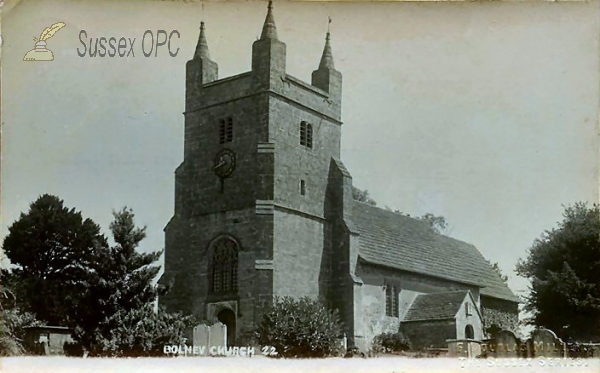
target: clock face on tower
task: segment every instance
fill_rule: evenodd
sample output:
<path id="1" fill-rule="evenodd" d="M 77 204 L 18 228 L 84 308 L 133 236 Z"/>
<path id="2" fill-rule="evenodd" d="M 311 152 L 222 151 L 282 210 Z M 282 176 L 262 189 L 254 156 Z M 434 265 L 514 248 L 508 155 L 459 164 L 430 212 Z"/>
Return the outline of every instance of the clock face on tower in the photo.
<path id="1" fill-rule="evenodd" d="M 235 154 L 232 150 L 228 149 L 223 149 L 216 154 L 213 165 L 213 170 L 218 177 L 222 179 L 229 177 L 235 169 L 236 159 Z"/>

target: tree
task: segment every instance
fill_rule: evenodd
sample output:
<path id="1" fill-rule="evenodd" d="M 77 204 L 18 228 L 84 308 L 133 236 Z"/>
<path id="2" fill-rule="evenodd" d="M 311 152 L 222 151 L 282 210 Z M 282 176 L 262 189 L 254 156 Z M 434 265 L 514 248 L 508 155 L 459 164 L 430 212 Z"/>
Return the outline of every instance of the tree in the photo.
<path id="1" fill-rule="evenodd" d="M 162 254 L 162 250 L 148 253 L 141 253 L 136 250 L 140 243 L 146 236 L 146 227 L 137 228 L 134 223 L 134 215 L 131 209 L 125 207 L 121 211 L 113 212 L 114 220 L 109 226 L 116 244 L 111 250 L 111 262 L 107 275 L 112 283 L 111 288 L 117 291 L 109 299 L 119 309 L 131 309 L 138 308 L 155 300 L 157 296 L 158 287 L 152 283 L 160 270 L 160 266 L 154 264 Z"/>
<path id="2" fill-rule="evenodd" d="M 442 216 L 436 216 L 431 213 L 427 213 L 419 217 L 414 218 L 420 220 L 428 224 L 436 233 L 441 234 L 445 233 L 448 225 L 444 217 Z M 369 205 L 376 206 L 377 202 L 370 197 L 368 190 L 362 190 L 358 188 L 353 186 L 353 199 L 357 201 L 369 204 Z M 396 213 L 406 216 L 410 217 L 410 214 L 407 214 L 399 210 L 393 210 Z M 385 209 L 392 212 L 392 209 L 386 205 Z"/>
<path id="3" fill-rule="evenodd" d="M 80 322 L 75 332 L 78 338 L 87 349 L 93 354 L 105 350 L 104 341 L 110 339 L 112 330 L 118 327 L 119 318 L 114 315 L 141 309 L 152 304 L 156 300 L 158 288 L 153 282 L 161 267 L 153 265 L 160 257 L 163 251 L 143 253 L 137 251 L 139 244 L 146 236 L 146 227 L 139 228 L 135 226 L 133 211 L 125 207 L 121 210 L 113 213 L 114 218 L 110 228 L 115 245 L 102 256 L 97 269 L 98 278 L 94 286 L 87 289 L 87 296 L 95 305 L 94 310 L 87 310 L 85 314 L 79 315 Z M 132 318 L 137 314 L 132 312 Z"/>
<path id="4" fill-rule="evenodd" d="M 490 263 L 493 270 L 497 272 L 502 281 L 506 283 L 508 280 L 508 276 L 504 274 L 503 273 L 500 268 L 498 262 L 494 262 L 496 263 Z"/>
<path id="5" fill-rule="evenodd" d="M 90 285 L 90 279 L 94 277 L 97 258 L 106 247 L 106 239 L 101 235 L 99 226 L 89 219 L 84 219 L 79 211 L 65 207 L 62 200 L 55 196 L 44 194 L 32 203 L 27 213 L 22 213 L 19 219 L 9 227 L 9 232 L 2 245 L 7 257 L 15 267 L 11 272 L 11 279 L 16 297 L 17 304 L 23 311 L 33 313 L 37 319 L 53 325 L 72 325 L 71 311 L 75 307 L 86 305 L 82 295 Z"/>
<path id="6" fill-rule="evenodd" d="M 544 232 L 540 238 L 534 241 L 525 260 L 520 259 L 515 269 L 519 275 L 530 280 L 530 294 L 526 300 L 525 309 L 534 315 L 526 322 L 533 325 L 545 327 L 554 331 L 560 336 L 582 341 L 600 340 L 600 266 L 600 207 L 597 203 L 591 206 L 580 202 L 565 208 L 562 221 L 557 228 Z"/>
<path id="7" fill-rule="evenodd" d="M 353 186 L 352 189 L 353 195 L 353 199 L 360 202 L 366 203 L 370 205 L 376 206 L 377 204 L 370 196 L 368 190 L 362 190 L 358 188 Z"/>
<path id="8" fill-rule="evenodd" d="M 415 218 L 424 222 L 428 224 L 436 233 L 441 234 L 445 231 L 447 227 L 447 223 L 444 217 L 442 216 L 436 216 L 430 213 L 427 213 L 420 217 Z"/>
<path id="9" fill-rule="evenodd" d="M 6 269 L 2 269 L 2 275 L 3 285 L 0 291 L 0 356 L 7 356 L 20 355 L 26 351 L 23 344 L 25 337 L 25 327 L 32 326 L 36 326 L 41 324 L 32 313 L 22 312 L 16 307 L 16 297 L 13 291 L 5 283 L 7 273 Z"/>
<path id="10" fill-rule="evenodd" d="M 21 325 L 29 321 L 27 311 L 31 311 L 37 318 L 49 324 L 71 327 L 74 331 L 74 337 L 90 354 L 111 355 L 145 354 L 156 350 L 156 340 L 178 341 L 181 336 L 180 326 L 173 328 L 167 324 L 179 318 L 187 326 L 187 319 L 178 314 L 154 313 L 153 308 L 159 289 L 154 280 L 160 268 L 156 263 L 163 251 L 143 253 L 137 251 L 139 244 L 146 237 L 145 228 L 135 227 L 133 211 L 126 208 L 114 213 L 114 220 L 110 225 L 114 245 L 110 247 L 107 240 L 100 232 L 99 226 L 89 219 L 83 219 L 80 212 L 65 207 L 57 196 L 43 195 L 30 205 L 30 209 L 9 227 L 9 233 L 3 244 L 7 257 L 16 268 L 2 271 L 4 290 L 10 284 L 13 303 L 10 315 L 4 312 L 5 320 L 17 320 L 12 324 Z M 133 330 L 137 333 L 135 343 L 122 342 L 128 329 L 122 329 L 124 323 L 142 328 Z M 1 324 L 2 332 L 16 329 L 7 324 Z M 9 340 L 6 345 L 11 348 Z"/>

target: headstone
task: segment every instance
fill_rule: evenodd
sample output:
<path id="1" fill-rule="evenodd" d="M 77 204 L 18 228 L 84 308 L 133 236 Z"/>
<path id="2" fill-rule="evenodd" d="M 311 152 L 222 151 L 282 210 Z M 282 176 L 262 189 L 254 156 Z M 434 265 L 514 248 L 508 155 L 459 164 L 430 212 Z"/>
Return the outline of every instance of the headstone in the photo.
<path id="1" fill-rule="evenodd" d="M 209 332 L 209 337 L 208 346 L 209 350 L 212 346 L 219 347 L 223 347 L 227 346 L 227 326 L 219 322 L 218 322 L 210 327 Z"/>
<path id="2" fill-rule="evenodd" d="M 49 343 L 47 341 L 43 341 L 42 343 L 41 341 L 42 347 L 42 354 L 45 355 L 50 355 Z"/>
<path id="3" fill-rule="evenodd" d="M 200 324 L 193 328 L 193 346 L 196 346 L 200 348 L 200 356 L 208 356 L 209 352 L 208 350 L 209 340 L 209 327 L 204 324 Z"/>
<path id="4" fill-rule="evenodd" d="M 512 357 L 517 357 L 521 356 L 521 352 L 522 347 L 520 341 L 512 331 L 508 330 L 501 330 L 496 334 L 495 339 L 492 346 L 492 353 L 495 357 L 499 358 Z"/>
<path id="5" fill-rule="evenodd" d="M 466 342 L 467 352 L 468 350 L 467 357 L 470 358 L 474 358 L 481 355 L 482 351 L 480 341 L 468 340 Z"/>
<path id="6" fill-rule="evenodd" d="M 532 337 L 528 341 L 529 357 L 567 357 L 566 345 L 562 340 L 557 337 L 555 333 L 547 329 L 541 328 L 536 330 L 532 333 Z"/>
<path id="7" fill-rule="evenodd" d="M 448 357 L 468 357 L 469 352 L 468 345 L 467 341 L 465 340 L 447 339 L 446 341 L 448 349 Z"/>

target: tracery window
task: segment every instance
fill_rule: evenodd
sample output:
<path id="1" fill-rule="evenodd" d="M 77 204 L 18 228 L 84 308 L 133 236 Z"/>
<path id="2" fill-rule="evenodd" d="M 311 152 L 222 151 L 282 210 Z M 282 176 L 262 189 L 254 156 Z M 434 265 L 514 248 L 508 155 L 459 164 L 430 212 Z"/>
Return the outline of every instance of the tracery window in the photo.
<path id="1" fill-rule="evenodd" d="M 236 242 L 231 239 L 226 237 L 221 237 L 213 245 L 212 268 L 212 293 L 229 293 L 237 291 L 237 283 L 238 255 L 239 248 Z"/>

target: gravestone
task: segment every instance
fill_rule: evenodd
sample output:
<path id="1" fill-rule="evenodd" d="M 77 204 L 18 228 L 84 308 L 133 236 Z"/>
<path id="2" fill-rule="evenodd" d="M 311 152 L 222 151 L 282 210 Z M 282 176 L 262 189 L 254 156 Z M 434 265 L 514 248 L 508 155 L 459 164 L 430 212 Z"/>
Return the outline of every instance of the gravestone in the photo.
<path id="1" fill-rule="evenodd" d="M 212 346 L 221 347 L 227 346 L 227 326 L 219 322 L 218 322 L 213 325 L 209 328 L 208 348 L 210 349 Z"/>
<path id="2" fill-rule="evenodd" d="M 543 328 L 541 328 L 534 331 L 531 337 L 528 341 L 528 353 L 530 357 L 567 357 L 566 344 L 561 339 L 557 337 L 555 333 L 550 330 Z"/>
<path id="3" fill-rule="evenodd" d="M 485 348 L 482 346 L 480 341 L 478 341 L 467 339 L 447 339 L 446 341 L 448 348 L 447 356 L 452 357 L 457 357 L 474 358 L 482 354 Z M 427 349 L 430 351 L 437 350 L 435 349 Z M 436 352 L 441 354 L 441 351 Z"/>
<path id="4" fill-rule="evenodd" d="M 512 331 L 508 330 L 501 330 L 496 334 L 495 339 L 493 343 L 492 352 L 494 356 L 498 358 L 513 357 L 521 357 L 521 350 L 523 347 L 520 341 Z"/>
<path id="5" fill-rule="evenodd" d="M 200 350 L 200 356 L 208 356 L 209 352 L 208 350 L 209 340 L 209 327 L 204 324 L 200 324 L 193 328 L 193 346 L 197 346 L 201 348 L 204 347 L 206 348 Z"/>

